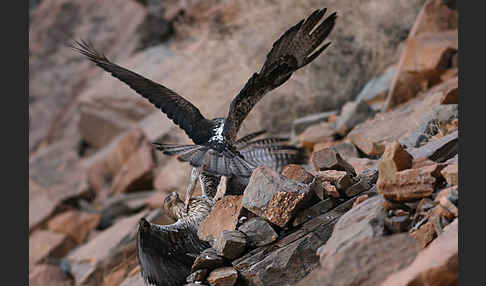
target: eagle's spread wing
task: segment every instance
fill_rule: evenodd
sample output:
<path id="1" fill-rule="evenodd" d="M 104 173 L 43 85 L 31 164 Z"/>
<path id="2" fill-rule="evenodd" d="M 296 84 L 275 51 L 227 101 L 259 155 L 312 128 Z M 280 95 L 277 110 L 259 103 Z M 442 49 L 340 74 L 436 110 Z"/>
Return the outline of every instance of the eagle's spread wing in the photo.
<path id="1" fill-rule="evenodd" d="M 185 283 L 185 279 L 190 273 L 192 265 L 197 255 L 205 249 L 209 247 L 209 244 L 200 240 L 197 235 L 197 230 L 194 225 L 186 223 L 180 220 L 173 224 L 169 225 L 162 225 L 152 224 L 141 218 L 139 226 L 137 238 L 137 252 L 142 275 L 146 283 L 150 285 L 164 286 L 181 285 Z"/>
<path id="2" fill-rule="evenodd" d="M 148 100 L 163 112 L 181 128 L 182 128 L 189 137 L 193 140 L 195 144 L 201 144 L 208 141 L 212 133 L 210 120 L 207 120 L 194 105 L 173 91 L 163 86 L 140 75 L 115 64 L 109 61 L 105 56 L 94 49 L 92 45 L 83 41 L 79 42 L 75 41 L 71 47 L 85 56 L 94 63 L 120 80 L 125 83 L 138 93 Z"/>
<path id="3" fill-rule="evenodd" d="M 328 47 L 330 43 L 325 44 L 318 48 L 330 33 L 334 26 L 337 15 L 335 12 L 332 14 L 316 27 L 318 23 L 325 14 L 326 9 L 321 9 L 313 12 L 308 18 L 301 21 L 284 33 L 273 45 L 260 72 L 253 75 L 232 102 L 226 119 L 223 134 L 231 144 L 236 140 L 236 136 L 241 124 L 256 103 L 268 92 L 286 82 L 291 76 L 293 72 L 306 65 L 313 60 Z"/>

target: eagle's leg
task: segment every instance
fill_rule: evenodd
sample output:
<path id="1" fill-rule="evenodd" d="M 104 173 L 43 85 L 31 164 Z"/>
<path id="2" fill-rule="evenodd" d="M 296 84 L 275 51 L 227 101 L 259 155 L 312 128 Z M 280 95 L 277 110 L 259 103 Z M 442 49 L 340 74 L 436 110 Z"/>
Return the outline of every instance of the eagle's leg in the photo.
<path id="1" fill-rule="evenodd" d="M 189 183 L 186 190 L 185 199 L 185 207 L 187 211 L 190 199 L 192 196 L 194 192 L 196 186 L 197 180 L 201 172 L 202 168 L 203 167 L 193 167 L 191 171 L 191 174 Z"/>
<path id="2" fill-rule="evenodd" d="M 199 178 L 202 189 L 202 196 L 207 198 L 211 200 L 213 200 L 216 194 L 218 186 L 221 180 L 221 176 L 218 176 L 212 175 L 203 171 L 200 175 Z"/>

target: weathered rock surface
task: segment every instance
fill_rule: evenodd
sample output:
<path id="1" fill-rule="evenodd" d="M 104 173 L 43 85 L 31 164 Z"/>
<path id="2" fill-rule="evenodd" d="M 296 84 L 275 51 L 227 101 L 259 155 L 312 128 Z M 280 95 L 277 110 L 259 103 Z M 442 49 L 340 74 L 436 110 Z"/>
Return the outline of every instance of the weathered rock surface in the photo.
<path id="1" fill-rule="evenodd" d="M 335 130 L 342 136 L 345 136 L 353 127 L 369 118 L 371 118 L 375 115 L 375 111 L 363 100 L 359 100 L 346 103 L 342 108 L 339 116 L 336 122 Z"/>
<path id="2" fill-rule="evenodd" d="M 322 262 L 320 267 L 315 270 L 296 285 L 303 286 L 319 285 L 348 286 L 368 286 L 377 285 L 386 279 L 388 275 L 407 267 L 417 255 L 421 248 L 418 245 L 408 234 L 396 234 L 396 235 L 381 237 L 372 237 L 364 238 L 355 242 L 349 247 L 342 251 L 334 255 L 326 257 Z"/>
<path id="3" fill-rule="evenodd" d="M 385 152 L 384 152 L 378 165 L 379 176 L 383 179 L 393 180 L 397 172 L 400 171 L 411 168 L 413 158 L 397 141 L 393 141 L 393 142 L 386 146 Z"/>
<path id="4" fill-rule="evenodd" d="M 457 163 L 455 164 L 451 164 L 441 170 L 441 173 L 449 185 L 457 185 L 458 183 L 458 165 Z"/>
<path id="5" fill-rule="evenodd" d="M 45 230 L 38 230 L 29 236 L 29 270 L 37 263 L 42 262 L 45 258 L 49 257 L 60 258 L 67 254 L 73 247 L 74 249 L 75 244 L 66 234 Z"/>
<path id="6" fill-rule="evenodd" d="M 152 184 L 152 170 L 155 165 L 153 154 L 153 147 L 142 130 L 137 127 L 119 136 L 115 140 L 102 150 L 95 154 L 94 157 L 88 159 L 85 163 L 88 169 L 88 173 L 89 183 L 99 195 L 100 197 L 105 198 L 110 195 L 138 189 L 149 189 Z"/>
<path id="7" fill-rule="evenodd" d="M 259 217 L 251 218 L 240 226 L 238 230 L 245 234 L 248 238 L 248 242 L 250 247 L 258 247 L 266 245 L 274 241 L 278 238 L 278 235 L 273 228 L 268 222 L 263 219 Z"/>
<path id="8" fill-rule="evenodd" d="M 290 164 L 286 166 L 285 166 L 283 170 L 282 171 L 282 175 L 288 178 L 305 184 L 309 184 L 313 180 L 314 176 L 305 170 L 302 166 L 294 164 Z"/>
<path id="9" fill-rule="evenodd" d="M 334 228 L 332 235 L 326 243 L 317 250 L 317 254 L 320 258 L 321 264 L 322 266 L 326 257 L 330 256 L 343 251 L 351 247 L 354 242 L 359 241 L 366 238 L 383 236 L 385 232 L 384 223 L 385 213 L 381 205 L 383 198 L 380 196 L 375 196 L 368 199 L 346 213 L 339 219 Z"/>
<path id="10" fill-rule="evenodd" d="M 348 162 L 343 159 L 337 150 L 332 147 L 326 148 L 312 153 L 311 160 L 315 168 L 320 171 L 331 170 L 345 171 L 352 176 L 356 176 L 356 173 L 353 167 Z"/>
<path id="11" fill-rule="evenodd" d="M 100 233 L 87 243 L 73 251 L 66 257 L 71 266 L 71 272 L 75 280 L 76 284 L 99 285 L 103 280 L 105 274 L 106 268 L 119 263 L 124 259 L 123 255 L 117 255 L 117 249 L 121 242 L 127 240 L 130 236 L 132 243 L 132 252 L 135 253 L 135 241 L 136 227 L 139 220 L 148 213 L 144 211 L 121 220 L 109 228 Z"/>
<path id="12" fill-rule="evenodd" d="M 202 281 L 207 277 L 208 271 L 207 269 L 201 269 L 197 270 L 192 273 L 187 277 L 186 282 L 191 283 L 193 283 L 197 281 Z"/>
<path id="13" fill-rule="evenodd" d="M 217 254 L 217 251 L 213 248 L 209 248 L 200 253 L 200 254 L 195 260 L 192 266 L 191 271 L 192 272 L 202 269 L 212 270 L 219 267 L 223 265 L 225 261 L 223 257 Z"/>
<path id="14" fill-rule="evenodd" d="M 351 164 L 358 175 L 364 170 L 374 167 L 378 164 L 379 161 L 366 158 L 347 158 L 346 160 Z"/>
<path id="15" fill-rule="evenodd" d="M 207 280 L 211 286 L 231 286 L 235 285 L 238 275 L 237 271 L 235 270 L 231 267 L 222 267 L 224 268 L 219 268 L 212 271 L 207 278 Z"/>
<path id="16" fill-rule="evenodd" d="M 236 230 L 240 216 L 244 215 L 246 212 L 243 208 L 242 202 L 243 196 L 226 196 L 216 202 L 212 208 L 210 213 L 203 222 L 199 225 L 198 235 L 201 240 L 212 242 L 218 238 L 218 236 L 226 230 Z"/>
<path id="17" fill-rule="evenodd" d="M 301 211 L 297 214 L 292 224 L 295 227 L 309 220 L 327 212 L 331 210 L 336 204 L 335 200 L 331 199 L 333 198 L 329 198 L 324 200 L 323 200 L 313 205 L 312 206 Z"/>
<path id="18" fill-rule="evenodd" d="M 53 265 L 45 264 L 35 266 L 29 274 L 29 285 L 34 286 L 43 286 L 47 282 L 53 286 L 73 286 L 73 281 L 58 267 Z"/>
<path id="19" fill-rule="evenodd" d="M 458 281 L 458 219 L 446 227 L 443 233 L 425 249 L 421 251 L 412 263 L 407 267 L 398 272 L 391 274 L 381 285 L 434 285 L 456 285 Z"/>
<path id="20" fill-rule="evenodd" d="M 242 203 L 243 207 L 277 225 L 283 227 L 290 221 L 299 210 L 309 205 L 318 199 L 315 192 L 307 185 L 291 180 L 279 174 L 270 168 L 265 166 L 259 166 L 253 172 L 250 181 L 243 194 Z"/>
<path id="21" fill-rule="evenodd" d="M 303 133 L 299 135 L 300 142 L 303 147 L 312 150 L 317 143 L 334 141 L 336 133 L 334 125 L 326 122 L 321 123 L 316 125 L 308 126 Z"/>
<path id="22" fill-rule="evenodd" d="M 350 175 L 346 172 L 344 171 L 328 170 L 326 171 L 320 171 L 316 172 L 316 175 L 321 181 L 325 182 L 329 182 L 334 186 L 340 191 L 344 191 L 354 183 L 354 181 Z M 327 190 L 326 185 L 324 188 Z"/>
<path id="23" fill-rule="evenodd" d="M 217 251 L 218 255 L 220 255 L 226 258 L 231 260 L 240 257 L 244 252 L 246 248 L 247 243 L 247 239 L 245 235 L 241 232 L 237 230 L 224 230 L 220 236 L 216 240 L 213 247 Z"/>
<path id="24" fill-rule="evenodd" d="M 100 221 L 100 214 L 82 212 L 74 210 L 72 210 L 60 214 L 56 216 L 49 221 L 47 225 L 48 229 L 57 232 L 66 234 L 78 244 L 83 243 L 90 231 L 91 231 L 97 227 Z"/>

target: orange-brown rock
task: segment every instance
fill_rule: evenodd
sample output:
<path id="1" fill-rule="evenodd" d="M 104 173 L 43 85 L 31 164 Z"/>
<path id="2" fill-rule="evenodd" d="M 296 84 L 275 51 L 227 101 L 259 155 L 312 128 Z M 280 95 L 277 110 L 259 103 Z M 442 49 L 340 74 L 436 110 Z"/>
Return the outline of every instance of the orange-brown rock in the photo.
<path id="1" fill-rule="evenodd" d="M 242 196 L 237 196 L 229 195 L 216 202 L 208 216 L 199 226 L 198 235 L 201 240 L 208 241 L 213 241 L 217 239 L 219 235 L 221 235 L 224 230 L 236 230 L 238 222 L 240 216 L 245 215 L 246 212 L 242 205 Z"/>
<path id="2" fill-rule="evenodd" d="M 29 236 L 29 269 L 31 269 L 33 265 L 40 262 L 44 259 L 49 256 L 53 257 L 60 258 L 67 254 L 69 250 L 75 247 L 74 243 L 66 234 L 58 233 L 52 231 L 44 230 L 37 230 Z"/>
<path id="3" fill-rule="evenodd" d="M 431 173 L 428 166 L 417 169 L 409 169 L 398 172 L 395 174 L 394 178 L 387 178 L 380 175 L 378 179 L 377 186 L 378 192 L 383 195 L 386 199 L 401 202 L 415 201 L 432 195 L 436 182 L 436 178 Z"/>
<path id="4" fill-rule="evenodd" d="M 458 208 L 451 201 L 450 197 L 455 195 L 451 193 L 454 192 L 458 193 L 457 192 L 457 186 L 453 186 L 442 190 L 437 194 L 434 200 L 435 203 L 438 204 L 435 208 L 439 207 L 438 214 L 439 214 L 446 217 L 451 220 L 459 215 Z"/>
<path id="5" fill-rule="evenodd" d="M 451 87 L 450 89 L 446 90 L 444 94 L 441 98 L 440 104 L 458 104 L 459 102 L 459 93 L 458 86 L 454 86 L 456 87 Z"/>
<path id="6" fill-rule="evenodd" d="M 152 146 L 143 131 L 139 128 L 135 128 L 119 136 L 110 144 L 101 150 L 86 162 L 88 169 L 88 175 L 89 183 L 100 196 L 105 197 L 111 194 L 125 192 L 133 190 L 148 188 L 152 185 L 152 170 L 155 166 Z"/>
<path id="7" fill-rule="evenodd" d="M 378 164 L 379 177 L 383 180 L 394 180 L 396 173 L 400 171 L 408 169 L 412 166 L 412 162 L 413 158 L 397 141 L 393 141 L 393 142 L 387 145 L 385 150 L 379 163 Z"/>
<path id="8" fill-rule="evenodd" d="M 269 167 L 263 166 L 259 166 L 253 172 L 248 185 L 243 194 L 242 204 L 245 208 L 259 216 L 264 218 L 277 225 L 283 227 L 291 220 L 298 211 L 317 201 L 318 197 L 312 188 L 308 185 L 291 180 L 281 175 Z"/>
<path id="9" fill-rule="evenodd" d="M 457 185 L 458 183 L 458 164 L 456 163 L 455 164 L 451 164 L 447 165 L 444 169 L 441 170 L 442 177 L 443 176 L 449 185 Z"/>
<path id="10" fill-rule="evenodd" d="M 325 197 L 338 198 L 340 197 L 340 194 L 336 187 L 329 181 L 322 181 L 322 185 L 324 192 Z"/>
<path id="11" fill-rule="evenodd" d="M 409 36 L 413 36 L 424 33 L 434 32 L 438 32 L 457 29 L 458 27 L 458 13 L 456 9 L 450 9 L 444 1 L 438 0 L 428 0 L 424 5 L 420 11 L 415 23 L 410 32 Z"/>
<path id="12" fill-rule="evenodd" d="M 379 160 L 374 160 L 366 158 L 349 158 L 348 157 L 347 162 L 351 164 L 358 175 L 364 170 L 368 169 L 377 165 L 378 161 Z"/>
<path id="13" fill-rule="evenodd" d="M 50 230 L 57 232 L 66 234 L 78 244 L 83 243 L 90 231 L 96 228 L 99 223 L 100 219 L 100 215 L 99 214 L 83 212 L 75 210 L 69 210 L 58 215 L 49 220 L 47 225 Z"/>
<path id="14" fill-rule="evenodd" d="M 445 82 L 454 78 L 457 78 L 458 76 L 458 68 L 456 67 L 454 68 L 450 68 L 445 71 L 440 77 L 441 81 L 444 82 Z M 454 60 L 454 57 L 453 58 Z"/>
<path id="15" fill-rule="evenodd" d="M 73 281 L 57 266 L 47 264 L 35 265 L 32 270 L 29 274 L 29 286 L 42 286 L 46 285 L 59 286 L 73 286 Z"/>
<path id="16" fill-rule="evenodd" d="M 316 172 L 316 176 L 324 183 L 324 182 L 328 182 L 330 183 L 337 188 L 337 190 L 343 191 L 347 188 L 353 184 L 353 180 L 351 176 L 346 172 L 344 171 L 328 170 L 326 171 L 320 171 Z M 325 185 L 324 186 L 325 192 L 328 192 L 333 193 L 333 191 L 327 184 Z"/>
<path id="17" fill-rule="evenodd" d="M 356 173 L 352 165 L 351 165 L 341 157 L 338 151 L 332 147 L 324 149 L 312 153 L 311 160 L 316 170 L 320 171 L 331 170 L 345 171 L 352 176 L 356 176 Z"/>
<path id="18" fill-rule="evenodd" d="M 410 235 L 419 242 L 423 249 L 424 248 L 431 242 L 431 241 L 435 239 L 437 235 L 432 219 L 429 219 L 426 223 L 420 226 L 417 230 L 413 231 Z"/>
<path id="19" fill-rule="evenodd" d="M 221 267 L 223 268 L 218 268 L 214 270 L 208 275 L 207 280 L 211 286 L 231 286 L 235 285 L 238 275 L 237 271 L 231 267 Z"/>
<path id="20" fill-rule="evenodd" d="M 458 281 L 458 218 L 444 229 L 444 232 L 425 249 L 420 252 L 412 263 L 407 267 L 391 275 L 380 285 L 384 286 L 393 285 L 399 286 L 412 285 L 457 285 Z"/>
<path id="21" fill-rule="evenodd" d="M 366 194 L 364 195 L 360 195 L 362 196 L 357 197 L 353 203 L 353 208 L 360 204 L 361 203 L 369 198 L 370 197 Z"/>
<path id="22" fill-rule="evenodd" d="M 337 134 L 332 124 L 326 122 L 322 122 L 322 123 L 308 127 L 303 133 L 299 135 L 300 142 L 302 146 L 309 150 L 313 150 L 314 145 L 321 142 L 325 142 L 334 141 L 334 136 Z"/>
<path id="23" fill-rule="evenodd" d="M 314 176 L 305 170 L 302 166 L 294 164 L 290 164 L 286 166 L 283 169 L 281 174 L 288 178 L 296 181 L 299 182 L 307 184 L 313 181 Z"/>

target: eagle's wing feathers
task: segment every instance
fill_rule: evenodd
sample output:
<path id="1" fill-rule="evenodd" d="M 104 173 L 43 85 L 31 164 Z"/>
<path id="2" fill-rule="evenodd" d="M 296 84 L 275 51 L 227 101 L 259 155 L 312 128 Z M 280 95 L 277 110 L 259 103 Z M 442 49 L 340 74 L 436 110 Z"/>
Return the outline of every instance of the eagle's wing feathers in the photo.
<path id="1" fill-rule="evenodd" d="M 329 34 L 334 26 L 337 14 L 333 13 L 323 21 L 316 27 L 318 23 L 325 14 L 326 9 L 321 9 L 313 12 L 308 18 L 301 21 L 286 31 L 273 45 L 260 72 L 254 74 L 247 82 L 243 88 L 231 103 L 228 115 L 225 124 L 223 134 L 227 139 L 231 143 L 235 142 L 237 133 L 241 124 L 256 103 L 268 92 L 286 82 L 291 76 L 293 72 L 306 65 L 313 60 L 328 47 L 330 43 L 325 44 L 319 47 Z"/>
<path id="2" fill-rule="evenodd" d="M 212 133 L 210 121 L 206 119 L 194 105 L 173 91 L 161 85 L 138 74 L 113 63 L 108 60 L 104 55 L 100 53 L 89 43 L 82 41 L 80 42 L 76 41 L 70 46 L 85 56 L 97 65 L 117 78 L 126 84 L 149 101 L 163 112 L 181 128 L 185 131 L 188 136 L 197 144 L 205 143 L 210 137 Z"/>

